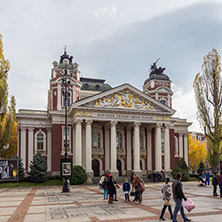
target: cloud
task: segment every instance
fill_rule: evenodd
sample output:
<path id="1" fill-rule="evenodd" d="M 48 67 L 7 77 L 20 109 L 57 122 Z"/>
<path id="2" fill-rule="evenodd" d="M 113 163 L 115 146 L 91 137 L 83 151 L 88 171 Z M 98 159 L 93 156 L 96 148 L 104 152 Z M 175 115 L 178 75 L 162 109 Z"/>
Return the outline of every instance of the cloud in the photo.
<path id="1" fill-rule="evenodd" d="M 94 16 L 95 14 L 96 19 L 111 18 L 111 19 L 115 18 L 117 10 L 114 6 L 110 8 L 97 8 L 94 12 Z"/>

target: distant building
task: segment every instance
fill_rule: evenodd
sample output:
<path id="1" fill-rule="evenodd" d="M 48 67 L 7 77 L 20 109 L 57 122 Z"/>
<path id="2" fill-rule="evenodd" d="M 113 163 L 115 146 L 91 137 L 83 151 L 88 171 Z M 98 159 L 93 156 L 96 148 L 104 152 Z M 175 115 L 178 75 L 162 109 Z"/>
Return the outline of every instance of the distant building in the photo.
<path id="1" fill-rule="evenodd" d="M 207 142 L 206 137 L 203 133 L 197 132 L 188 132 L 190 133 L 192 138 L 195 138 L 195 140 L 198 140 L 202 142 Z"/>
<path id="2" fill-rule="evenodd" d="M 48 107 L 46 111 L 34 110 L 20 109 L 16 116 L 18 120 L 18 151 L 19 157 L 23 159 L 26 171 L 29 171 L 29 164 L 32 159 L 34 154 L 38 151 L 42 153 L 47 161 L 48 171 L 53 175 L 58 175 L 60 171 L 60 158 L 64 158 L 65 148 L 65 125 L 64 102 L 62 78 L 59 74 L 65 66 L 62 63 L 62 59 L 67 58 L 71 61 L 68 66 L 69 73 L 73 73 L 73 77 L 69 79 L 68 112 L 68 157 L 73 159 L 73 164 L 83 166 L 89 177 L 93 177 L 100 176 L 104 171 L 108 171 L 115 176 L 130 175 L 132 171 L 140 175 L 149 173 L 153 171 L 161 171 L 170 172 L 175 165 L 175 161 L 182 156 L 188 164 L 188 126 L 192 125 L 185 120 L 173 117 L 175 110 L 172 109 L 172 97 L 171 82 L 168 76 L 163 73 L 164 69 L 153 64 L 147 80 L 145 80 L 142 91 L 129 84 L 123 84 L 113 88 L 104 82 L 106 80 L 87 78 L 80 78 L 80 73 L 78 69 L 78 64 L 72 62 L 72 58 L 65 52 L 61 57 L 59 62 L 53 62 L 53 67 L 51 72 L 50 87 L 48 93 Z"/>

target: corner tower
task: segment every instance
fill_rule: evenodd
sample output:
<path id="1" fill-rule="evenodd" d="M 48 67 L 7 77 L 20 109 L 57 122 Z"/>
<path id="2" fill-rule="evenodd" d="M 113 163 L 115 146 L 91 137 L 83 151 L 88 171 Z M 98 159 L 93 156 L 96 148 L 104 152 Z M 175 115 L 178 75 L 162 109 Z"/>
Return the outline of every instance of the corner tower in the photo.
<path id="1" fill-rule="evenodd" d="M 53 67 L 51 71 L 50 88 L 48 92 L 48 110 L 62 110 L 65 105 L 64 100 L 62 84 L 63 77 L 61 75 L 64 71 L 65 66 L 63 63 L 64 58 L 69 60 L 69 65 L 68 63 L 67 69 L 69 73 L 68 82 L 69 91 L 68 100 L 68 106 L 77 101 L 80 100 L 80 90 L 81 86 L 80 79 L 80 72 L 78 69 L 78 63 L 72 61 L 73 57 L 68 55 L 65 49 L 63 56 L 61 54 L 59 62 L 55 61 L 52 63 Z"/>
<path id="2" fill-rule="evenodd" d="M 144 81 L 143 89 L 144 93 L 155 99 L 164 104 L 172 108 L 172 98 L 173 92 L 171 89 L 171 81 L 169 77 L 165 74 L 163 73 L 165 69 L 161 67 L 157 68 L 157 63 L 159 59 L 151 65 L 150 71 L 149 78 Z"/>

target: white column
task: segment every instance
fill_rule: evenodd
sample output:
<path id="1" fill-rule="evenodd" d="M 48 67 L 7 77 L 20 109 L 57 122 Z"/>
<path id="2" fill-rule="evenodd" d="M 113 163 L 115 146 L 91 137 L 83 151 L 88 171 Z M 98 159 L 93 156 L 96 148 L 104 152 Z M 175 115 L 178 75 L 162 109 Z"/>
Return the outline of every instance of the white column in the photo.
<path id="1" fill-rule="evenodd" d="M 73 165 L 76 165 L 76 161 L 75 163 L 76 160 L 75 156 L 76 158 L 76 152 L 75 154 L 76 150 L 76 127 L 74 123 L 73 126 L 73 148 L 72 146 L 73 154 Z"/>
<path id="2" fill-rule="evenodd" d="M 134 169 L 133 171 L 142 175 L 139 176 L 143 175 L 142 174 L 142 170 L 140 168 L 140 142 L 139 127 L 140 123 L 138 122 L 134 122 L 134 144 L 133 148 L 134 152 Z"/>
<path id="3" fill-rule="evenodd" d="M 147 127 L 147 168 L 148 172 L 151 172 L 152 170 L 152 141 L 151 128 Z"/>
<path id="4" fill-rule="evenodd" d="M 61 85 L 62 84 L 58 83 L 57 88 L 57 110 L 61 110 Z"/>
<path id="5" fill-rule="evenodd" d="M 162 160 L 161 145 L 161 123 L 157 123 L 156 127 L 155 138 L 155 171 L 161 171 L 162 169 Z"/>
<path id="6" fill-rule="evenodd" d="M 75 121 L 76 127 L 76 135 L 75 140 L 76 138 L 75 143 L 75 165 L 80 165 L 81 167 L 82 163 L 82 124 L 81 126 L 82 120 L 78 119 Z"/>
<path id="7" fill-rule="evenodd" d="M 86 173 L 89 174 L 89 173 L 92 174 L 92 135 L 91 128 L 92 120 L 86 120 L 86 137 L 85 141 L 86 147 Z"/>
<path id="8" fill-rule="evenodd" d="M 26 128 L 21 127 L 20 130 L 21 128 L 21 158 L 23 162 L 25 171 L 26 169 Z"/>
<path id="9" fill-rule="evenodd" d="M 105 125 L 104 127 L 105 133 L 105 169 L 107 172 L 110 168 L 110 158 L 109 160 L 110 155 L 109 148 L 110 140 L 109 136 L 110 138 L 109 133 L 109 126 Z"/>
<path id="10" fill-rule="evenodd" d="M 132 171 L 132 160 L 131 145 L 132 145 L 131 142 L 132 135 L 131 132 L 132 128 L 131 126 L 127 126 L 126 129 L 127 145 L 126 143 L 127 147 L 127 151 L 126 149 L 127 153 L 127 171 L 130 172 Z"/>
<path id="11" fill-rule="evenodd" d="M 184 137 L 184 159 L 188 166 L 189 161 L 189 157 L 188 142 L 188 134 L 185 134 Z"/>
<path id="12" fill-rule="evenodd" d="M 158 102 L 158 95 L 159 97 L 158 93 L 155 93 L 155 98 Z"/>
<path id="13" fill-rule="evenodd" d="M 48 172 L 51 172 L 52 170 L 52 148 L 51 143 L 52 141 L 51 128 L 47 128 L 47 162 Z M 71 142 L 70 143 L 71 145 Z"/>
<path id="14" fill-rule="evenodd" d="M 117 122 L 115 121 L 111 121 L 111 149 L 110 158 L 111 156 L 111 162 L 110 171 L 112 175 L 113 173 L 113 176 L 117 176 L 118 172 L 116 166 L 117 162 L 117 158 L 116 141 L 116 126 Z"/>
<path id="15" fill-rule="evenodd" d="M 76 86 L 73 86 L 73 103 L 76 102 Z"/>
<path id="16" fill-rule="evenodd" d="M 34 128 L 28 128 L 28 172 L 30 169 L 29 165 L 30 163 L 33 159 L 33 132 Z"/>
<path id="17" fill-rule="evenodd" d="M 170 148 L 169 133 L 169 124 L 165 124 L 164 139 L 164 170 L 166 171 L 170 171 Z"/>
<path id="18" fill-rule="evenodd" d="M 183 134 L 179 133 L 179 155 L 182 159 L 183 155 Z"/>

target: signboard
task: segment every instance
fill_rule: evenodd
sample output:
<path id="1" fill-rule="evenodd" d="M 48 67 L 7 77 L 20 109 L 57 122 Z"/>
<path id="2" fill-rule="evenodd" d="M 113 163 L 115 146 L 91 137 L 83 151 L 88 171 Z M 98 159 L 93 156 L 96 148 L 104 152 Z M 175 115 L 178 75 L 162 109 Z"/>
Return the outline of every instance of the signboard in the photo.
<path id="1" fill-rule="evenodd" d="M 60 159 L 60 173 L 62 177 L 71 177 L 72 175 L 72 159 Z"/>
<path id="2" fill-rule="evenodd" d="M 7 181 L 18 181 L 18 160 L 12 159 L 10 160 L 0 160 L 0 182 Z"/>

